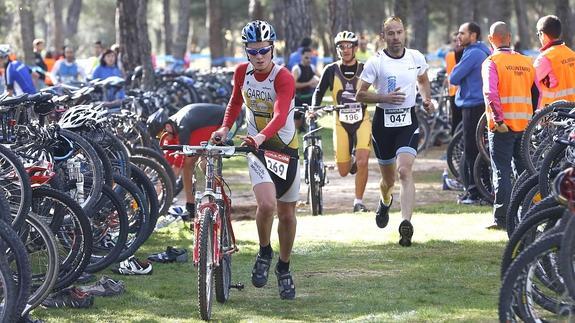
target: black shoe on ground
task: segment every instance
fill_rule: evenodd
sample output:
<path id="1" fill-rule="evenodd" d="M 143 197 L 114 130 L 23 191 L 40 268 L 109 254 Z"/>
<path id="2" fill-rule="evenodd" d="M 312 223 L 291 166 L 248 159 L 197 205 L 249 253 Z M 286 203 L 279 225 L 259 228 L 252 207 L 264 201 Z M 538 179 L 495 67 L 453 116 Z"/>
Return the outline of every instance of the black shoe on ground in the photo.
<path id="1" fill-rule="evenodd" d="M 495 221 L 486 226 L 486 229 L 491 230 L 501 230 L 505 231 L 506 229 L 506 224 L 501 221 Z"/>
<path id="2" fill-rule="evenodd" d="M 407 247 L 411 246 L 411 239 L 413 235 L 414 230 L 412 224 L 407 220 L 403 220 L 400 225 L 399 228 L 400 237 L 399 244 L 402 246 Z"/>
<path id="3" fill-rule="evenodd" d="M 191 220 L 194 219 L 196 212 L 195 204 L 191 203 L 186 203 L 185 208 L 186 210 L 187 211 L 182 214 L 182 220 L 186 222 Z"/>
<path id="4" fill-rule="evenodd" d="M 294 299 L 296 294 L 294 281 L 290 271 L 284 272 L 279 272 L 276 265 L 275 273 L 278 281 L 279 295 L 282 300 L 290 300 Z"/>
<path id="5" fill-rule="evenodd" d="M 163 263 L 170 263 L 174 262 L 183 263 L 188 261 L 188 255 L 186 249 L 180 249 L 169 246 L 166 249 L 166 251 L 148 256 L 147 259 L 151 261 Z"/>
<path id="6" fill-rule="evenodd" d="M 376 223 L 379 228 L 384 228 L 387 226 L 389 219 L 389 210 L 393 202 L 393 194 L 389 205 L 387 207 L 380 199 L 379 204 L 379 205 L 376 211 Z"/>
<path id="7" fill-rule="evenodd" d="M 273 256 L 273 252 L 271 257 L 267 258 L 263 257 L 258 253 L 256 257 L 256 260 L 253 267 L 252 274 L 252 283 L 256 288 L 260 288 L 266 285 L 268 280 L 269 269 L 270 269 Z"/>

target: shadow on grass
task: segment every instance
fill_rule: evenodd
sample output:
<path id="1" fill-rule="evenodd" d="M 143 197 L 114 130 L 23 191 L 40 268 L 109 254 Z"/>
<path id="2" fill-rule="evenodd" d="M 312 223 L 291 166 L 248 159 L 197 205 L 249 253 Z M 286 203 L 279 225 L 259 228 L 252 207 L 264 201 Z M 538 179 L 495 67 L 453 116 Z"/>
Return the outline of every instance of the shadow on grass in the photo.
<path id="1" fill-rule="evenodd" d="M 214 303 L 213 319 L 219 321 L 275 321 L 286 320 L 319 321 L 353 320 L 364 321 L 440 321 L 447 320 L 478 321 L 493 320 L 496 316 L 496 302 L 499 289 L 499 262 L 504 242 L 459 241 L 431 241 L 414 245 L 410 248 L 403 248 L 395 244 L 332 243 L 308 243 L 295 246 L 292 259 L 292 268 L 297 288 L 297 298 L 292 301 L 281 301 L 278 296 L 277 285 L 272 268 L 267 286 L 258 290 L 251 285 L 250 275 L 257 243 L 241 240 L 241 252 L 233 257 L 233 282 L 242 281 L 246 287 L 243 291 L 232 291 L 230 301 L 224 305 Z M 198 320 L 196 270 L 189 264 L 154 264 L 154 275 L 143 277 L 114 276 L 127 282 L 128 293 L 118 298 L 97 298 L 94 308 L 82 311 L 63 309 L 37 311 L 36 317 L 61 321 L 136 321 L 141 322 L 170 321 L 185 322 Z"/>

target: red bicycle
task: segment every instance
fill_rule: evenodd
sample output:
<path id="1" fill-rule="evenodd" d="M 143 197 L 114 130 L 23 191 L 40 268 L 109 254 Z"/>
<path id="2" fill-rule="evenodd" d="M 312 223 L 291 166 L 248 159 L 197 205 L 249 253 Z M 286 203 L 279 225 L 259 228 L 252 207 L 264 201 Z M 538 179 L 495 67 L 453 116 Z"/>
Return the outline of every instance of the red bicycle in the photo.
<path id="1" fill-rule="evenodd" d="M 216 300 L 221 303 L 225 303 L 229 298 L 230 288 L 243 289 L 244 285 L 240 283 L 231 285 L 231 255 L 238 251 L 231 222 L 231 200 L 225 189 L 227 185 L 222 175 L 222 159 L 231 157 L 240 153 L 247 153 L 252 152 L 254 148 L 246 147 L 222 146 L 213 146 L 203 142 L 200 146 L 178 145 L 171 145 L 161 146 L 165 150 L 173 150 L 188 156 L 199 156 L 206 162 L 205 171 L 205 188 L 203 192 L 197 191 L 195 195 L 196 205 L 196 215 L 194 219 L 194 250 L 193 255 L 194 265 L 198 270 L 198 305 L 202 319 L 207 320 L 211 318 L 212 301 L 214 293 L 212 287 L 215 287 Z"/>

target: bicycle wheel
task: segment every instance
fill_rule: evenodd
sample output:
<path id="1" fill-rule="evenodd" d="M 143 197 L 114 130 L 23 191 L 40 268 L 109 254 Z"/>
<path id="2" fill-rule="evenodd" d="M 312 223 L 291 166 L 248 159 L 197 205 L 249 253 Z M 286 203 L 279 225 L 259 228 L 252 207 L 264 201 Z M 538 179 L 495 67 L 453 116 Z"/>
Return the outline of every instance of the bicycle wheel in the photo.
<path id="1" fill-rule="evenodd" d="M 478 154 L 474 163 L 473 170 L 473 174 L 475 181 L 476 186 L 483 199 L 489 203 L 493 204 L 495 198 L 493 190 L 491 164 L 487 161 L 479 154 Z"/>
<path id="2" fill-rule="evenodd" d="M 566 158 L 567 149 L 567 145 L 557 142 L 556 141 L 547 153 L 541 165 L 539 176 L 539 189 L 543 197 L 548 197 L 551 193 L 551 184 L 553 180 L 557 175 L 561 171 L 566 168 L 570 166 L 570 164 Z"/>
<path id="3" fill-rule="evenodd" d="M 569 294 L 572 298 L 575 293 L 575 267 L 573 263 L 575 252 L 575 222 L 573 219 L 573 215 L 569 212 L 570 217 L 565 226 L 563 239 L 561 243 L 562 249 L 561 247 L 560 254 L 559 269 L 564 281 Z"/>
<path id="4" fill-rule="evenodd" d="M 45 186 L 35 187 L 33 193 L 32 211 L 38 218 L 47 223 L 56 237 L 56 241 L 60 262 L 58 280 L 54 286 L 54 290 L 59 290 L 67 287 L 73 283 L 82 273 L 88 264 L 92 251 L 92 233 L 89 220 L 80 205 L 69 196 L 64 193 Z"/>
<path id="5" fill-rule="evenodd" d="M 575 107 L 575 103 L 564 101 L 558 101 L 536 112 L 523 133 L 521 147 L 521 151 L 522 161 L 528 171 L 532 174 L 536 172 L 537 168 L 533 161 L 533 156 L 536 150 L 542 156 L 546 152 L 536 149 L 542 145 L 547 145 L 549 150 L 552 147 L 548 144 L 552 142 L 554 135 L 558 135 L 561 127 L 556 125 L 551 121 L 567 120 L 563 117 L 557 117 L 553 112 L 554 109 L 564 110 L 564 112 L 568 112 Z"/>
<path id="6" fill-rule="evenodd" d="M 212 285 L 213 287 L 214 266 L 213 259 L 214 255 L 213 251 L 214 245 L 214 233 L 212 221 L 213 214 L 210 208 L 207 207 L 202 210 L 200 222 L 200 230 L 198 238 L 199 244 L 198 282 L 198 305 L 201 316 L 203 320 L 210 320 L 213 300 L 213 294 Z"/>
<path id="7" fill-rule="evenodd" d="M 57 244 L 53 233 L 47 224 L 31 213 L 26 217 L 26 222 L 20 235 L 23 239 L 31 263 L 32 277 L 31 294 L 28 300 L 27 312 L 36 307 L 49 295 L 58 278 L 59 268 L 59 262 Z"/>
<path id="8" fill-rule="evenodd" d="M 16 320 L 17 306 L 18 289 L 14 281 L 12 276 L 12 272 L 9 265 L 5 254 L 0 253 L 0 283 L 2 287 L 0 290 L 0 322 L 12 322 Z"/>
<path id="9" fill-rule="evenodd" d="M 463 139 L 463 135 L 462 131 L 457 131 L 454 135 L 452 139 L 447 148 L 447 161 L 448 167 L 450 171 L 454 177 L 461 181 L 460 174 L 461 163 L 463 162 L 464 143 Z"/>
<path id="10" fill-rule="evenodd" d="M 132 147 L 131 152 L 132 156 L 141 156 L 150 159 L 152 159 L 157 162 L 163 166 L 171 181 L 174 186 L 174 190 L 176 190 L 176 184 L 177 180 L 172 168 L 162 154 L 151 148 L 145 147 Z"/>
<path id="11" fill-rule="evenodd" d="M 9 204 L 9 208 L 12 218 L 13 216 L 12 225 L 16 230 L 24 223 L 25 218 L 29 211 L 32 199 L 32 191 L 29 177 L 19 157 L 9 149 L 0 144 L 0 193 L 5 196 Z"/>
<path id="12" fill-rule="evenodd" d="M 90 216 L 92 227 L 92 252 L 89 265 L 85 268 L 85 272 L 90 273 L 94 273 L 103 270 L 117 260 L 125 245 L 128 236 L 129 226 L 128 217 L 124 206 L 119 197 L 110 186 L 103 186 L 102 195 L 100 199 L 96 204 L 93 211 Z"/>
<path id="13" fill-rule="evenodd" d="M 519 223 L 520 223 L 523 216 L 527 210 L 523 210 L 521 207 L 524 198 L 529 192 L 532 188 L 538 186 L 538 174 L 533 174 L 528 178 L 521 182 L 517 182 L 512 191 L 512 196 L 508 205 L 506 216 L 507 231 L 509 238 Z M 529 174 L 526 170 L 524 174 Z M 519 177 L 523 177 L 523 174 Z"/>
<path id="14" fill-rule="evenodd" d="M 166 215 L 174 197 L 173 192 L 173 186 L 168 175 L 163 167 L 155 161 L 137 156 L 133 156 L 129 160 L 143 170 L 155 186 L 160 206 L 160 215 Z"/>
<path id="15" fill-rule="evenodd" d="M 149 234 L 152 234 L 158 219 L 159 215 L 159 204 L 157 194 L 153 184 L 143 171 L 134 164 L 130 163 L 130 177 L 131 179 L 141 191 L 143 193 L 144 201 L 148 207 L 150 219 L 150 224 L 149 226 L 150 230 Z"/>
<path id="16" fill-rule="evenodd" d="M 227 253 L 231 247 L 230 245 L 231 241 L 229 229 L 231 225 L 228 220 L 230 215 L 228 212 L 227 207 L 223 205 L 225 203 L 219 203 L 219 209 L 222 215 L 221 218 L 222 220 L 220 232 L 220 251 L 223 255 L 220 260 L 220 265 L 215 268 L 214 276 L 216 300 L 220 303 L 225 303 L 229 298 L 231 279 L 231 254 Z"/>
<path id="17" fill-rule="evenodd" d="M 310 202 L 312 214 L 313 216 L 321 215 L 323 210 L 322 191 L 322 170 L 320 166 L 320 160 L 321 156 L 319 147 L 315 146 L 311 146 L 307 148 L 308 160 L 309 191 L 311 203 Z"/>
<path id="18" fill-rule="evenodd" d="M 113 184 L 113 180 L 112 175 L 114 170 L 111 162 L 104 149 L 98 144 L 94 140 L 87 138 L 85 138 L 92 146 L 96 152 L 102 163 L 104 180 L 104 184 L 110 186 Z"/>
<path id="19" fill-rule="evenodd" d="M 431 130 L 429 125 L 425 116 L 421 115 L 420 113 L 416 113 L 419 129 L 419 140 L 417 149 L 418 153 L 423 153 L 429 146 L 433 144 L 431 141 Z"/>
<path id="20" fill-rule="evenodd" d="M 488 140 L 488 132 L 487 117 L 485 112 L 480 119 L 477 125 L 475 135 L 477 146 L 480 154 L 486 161 L 490 161 L 489 149 Z"/>

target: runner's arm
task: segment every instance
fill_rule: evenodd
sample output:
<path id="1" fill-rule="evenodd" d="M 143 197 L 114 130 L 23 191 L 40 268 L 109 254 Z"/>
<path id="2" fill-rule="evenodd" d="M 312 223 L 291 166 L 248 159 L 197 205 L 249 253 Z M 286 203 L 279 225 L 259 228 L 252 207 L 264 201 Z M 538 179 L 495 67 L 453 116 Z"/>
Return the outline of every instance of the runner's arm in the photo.
<path id="1" fill-rule="evenodd" d="M 332 80 L 334 75 L 333 68 L 329 67 L 325 68 L 319 83 L 316 88 L 313 94 L 311 103 L 313 107 L 314 106 L 321 105 L 324 96 L 328 88 L 331 90 L 332 86 L 330 80 Z"/>

